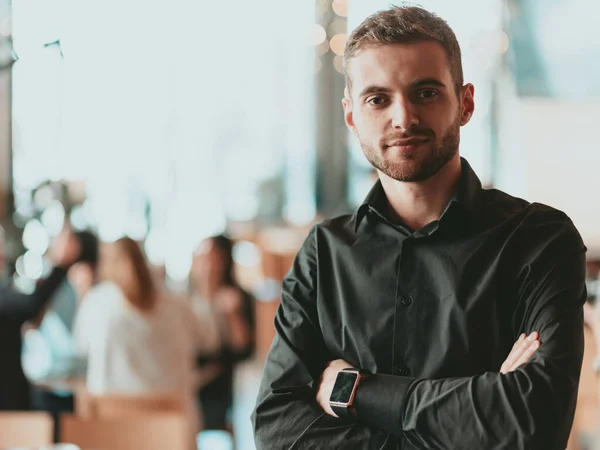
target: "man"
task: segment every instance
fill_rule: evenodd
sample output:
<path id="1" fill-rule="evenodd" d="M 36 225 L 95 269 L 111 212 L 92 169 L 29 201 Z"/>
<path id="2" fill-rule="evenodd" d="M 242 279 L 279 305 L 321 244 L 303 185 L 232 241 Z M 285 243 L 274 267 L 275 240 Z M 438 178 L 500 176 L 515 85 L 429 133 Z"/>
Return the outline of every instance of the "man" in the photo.
<path id="1" fill-rule="evenodd" d="M 24 323 L 37 317 L 65 278 L 67 269 L 79 257 L 80 245 L 76 237 L 69 231 L 65 229 L 56 239 L 48 253 L 48 257 L 55 267 L 50 276 L 39 285 L 33 294 L 23 294 L 15 291 L 10 284 L 3 285 L 0 289 L 0 359 L 1 363 L 0 376 L 0 410 L 23 410 L 29 408 L 29 387 L 21 366 L 21 349 L 22 343 L 21 328 Z"/>
<path id="2" fill-rule="evenodd" d="M 484 190 L 468 163 L 458 155 L 460 127 L 468 123 L 474 111 L 474 87 L 463 83 L 460 52 L 454 33 L 442 19 L 418 7 L 396 7 L 367 18 L 349 37 L 345 52 L 346 88 L 343 103 L 346 123 L 359 140 L 367 158 L 378 171 L 380 179 L 355 214 L 326 221 L 312 228 L 283 284 L 282 301 L 275 320 L 277 334 L 269 354 L 253 418 L 257 449 L 472 449 L 565 449 L 572 422 L 582 358 L 582 308 L 585 298 L 585 247 L 571 221 L 560 211 L 512 197 L 497 190 Z"/>

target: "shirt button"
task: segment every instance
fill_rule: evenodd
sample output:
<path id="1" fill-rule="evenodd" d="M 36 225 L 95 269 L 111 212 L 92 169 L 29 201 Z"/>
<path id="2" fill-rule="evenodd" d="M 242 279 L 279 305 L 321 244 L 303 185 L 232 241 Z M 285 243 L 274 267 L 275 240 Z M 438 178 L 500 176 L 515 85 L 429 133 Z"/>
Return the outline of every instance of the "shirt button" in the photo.
<path id="1" fill-rule="evenodd" d="M 410 372 L 408 368 L 404 366 L 400 366 L 398 369 L 398 374 L 401 376 L 408 376 Z"/>
<path id="2" fill-rule="evenodd" d="M 401 302 L 402 305 L 406 307 L 410 306 L 411 305 L 413 301 L 411 297 L 409 296 L 404 296 L 406 297 L 402 297 Z"/>

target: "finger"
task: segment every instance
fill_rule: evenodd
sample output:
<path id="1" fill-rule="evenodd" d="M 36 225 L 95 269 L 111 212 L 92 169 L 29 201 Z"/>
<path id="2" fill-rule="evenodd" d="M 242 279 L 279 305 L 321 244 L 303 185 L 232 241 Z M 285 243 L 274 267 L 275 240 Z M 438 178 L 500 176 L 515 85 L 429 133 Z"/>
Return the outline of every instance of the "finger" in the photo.
<path id="1" fill-rule="evenodd" d="M 529 347 L 509 370 L 511 372 L 515 370 L 522 365 L 529 361 L 529 360 L 534 353 L 539 349 L 540 345 L 539 341 L 537 340 L 531 343 Z"/>
<path id="2" fill-rule="evenodd" d="M 516 342 L 508 356 L 504 362 L 501 367 L 501 373 L 505 373 L 509 371 L 529 347 L 532 341 L 537 338 L 537 333 L 531 333 L 526 339 L 523 333 L 517 342 Z"/>
<path id="3" fill-rule="evenodd" d="M 513 351 L 520 345 L 525 338 L 527 336 L 523 333 L 522 333 L 514 344 L 509 355 L 505 361 L 503 363 L 500 370 L 501 373 L 506 373 L 509 369 L 508 365 Z"/>
<path id="4" fill-rule="evenodd" d="M 532 334 L 530 334 L 527 338 L 519 339 L 509 354 L 505 361 L 506 368 L 509 368 L 513 366 L 515 362 L 519 359 L 525 350 L 530 346 Z"/>
<path id="5" fill-rule="evenodd" d="M 517 341 L 515 341 L 515 342 L 511 350 L 511 351 L 516 349 L 522 341 L 526 338 L 526 334 L 524 333 L 522 333 L 519 337 Z"/>

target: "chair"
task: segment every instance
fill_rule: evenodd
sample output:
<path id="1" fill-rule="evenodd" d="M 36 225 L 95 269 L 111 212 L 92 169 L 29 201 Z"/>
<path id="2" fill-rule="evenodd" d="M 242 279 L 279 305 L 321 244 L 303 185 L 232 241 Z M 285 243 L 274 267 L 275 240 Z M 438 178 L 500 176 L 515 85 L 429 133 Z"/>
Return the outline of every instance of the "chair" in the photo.
<path id="1" fill-rule="evenodd" d="M 17 447 L 39 447 L 49 445 L 53 442 L 53 421 L 51 415 L 45 412 L 0 412 L 0 448 Z"/>
<path id="2" fill-rule="evenodd" d="M 79 398 L 76 405 L 76 413 L 78 417 L 97 418 L 107 418 L 107 419 L 141 413 L 185 413 L 183 397 L 180 392 L 169 392 L 135 395 L 114 394 L 102 395 L 94 395 L 88 392 L 80 391 L 78 393 Z"/>
<path id="3" fill-rule="evenodd" d="M 181 414 L 152 414 L 109 419 L 87 418 L 79 418 L 72 415 L 63 415 L 61 419 L 61 437 L 63 442 L 78 445 L 81 449 L 89 448 L 97 450 L 137 450 L 141 449 L 148 450 L 188 450 L 189 446 L 186 420 Z"/>

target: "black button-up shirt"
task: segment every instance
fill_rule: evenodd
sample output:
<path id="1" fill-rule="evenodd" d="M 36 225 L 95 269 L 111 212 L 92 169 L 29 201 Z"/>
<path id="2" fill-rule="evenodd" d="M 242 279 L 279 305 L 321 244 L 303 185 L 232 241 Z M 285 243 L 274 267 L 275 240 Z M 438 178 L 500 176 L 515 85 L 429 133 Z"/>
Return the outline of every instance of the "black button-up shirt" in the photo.
<path id="1" fill-rule="evenodd" d="M 572 425 L 583 351 L 582 306 L 585 300 L 585 246 L 566 214 L 542 204 L 531 204 L 494 189 L 484 190 L 468 163 L 463 159 L 460 187 L 441 217 L 416 232 L 389 217 L 384 188 L 378 182 L 355 214 L 322 222 L 312 228 L 283 284 L 282 300 L 275 319 L 276 336 L 268 357 L 253 418 L 257 449 L 452 449 L 469 450 L 564 449 Z M 343 359 L 374 374 L 360 385 L 355 402 L 358 421 L 351 424 L 324 414 L 314 398 L 322 370 L 333 359 Z M 506 375 L 498 372 L 519 334 L 539 331 L 541 347 L 527 364 Z"/>

